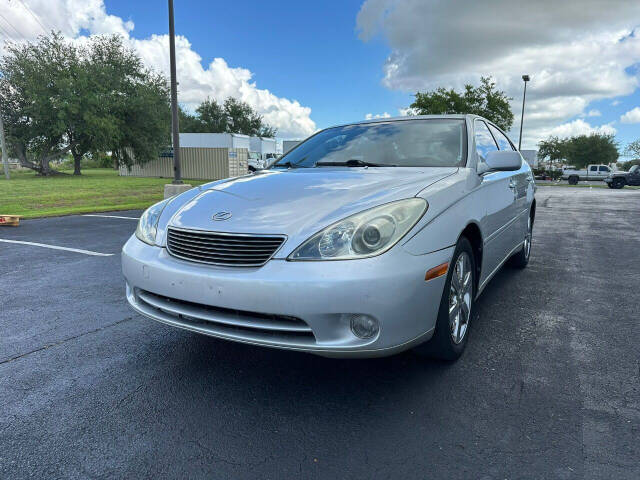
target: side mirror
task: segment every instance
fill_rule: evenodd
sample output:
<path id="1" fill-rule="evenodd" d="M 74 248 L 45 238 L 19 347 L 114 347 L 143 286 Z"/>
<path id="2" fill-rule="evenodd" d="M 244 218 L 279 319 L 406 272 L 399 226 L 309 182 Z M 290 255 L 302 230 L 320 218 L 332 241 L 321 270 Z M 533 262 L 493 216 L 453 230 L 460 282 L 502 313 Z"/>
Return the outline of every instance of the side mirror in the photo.
<path id="1" fill-rule="evenodd" d="M 512 171 L 519 170 L 522 165 L 522 158 L 517 151 L 502 150 L 504 151 L 493 151 L 488 153 L 484 163 L 486 164 L 486 168 L 481 169 L 485 171 Z M 480 171 L 477 173 L 485 173 Z"/>

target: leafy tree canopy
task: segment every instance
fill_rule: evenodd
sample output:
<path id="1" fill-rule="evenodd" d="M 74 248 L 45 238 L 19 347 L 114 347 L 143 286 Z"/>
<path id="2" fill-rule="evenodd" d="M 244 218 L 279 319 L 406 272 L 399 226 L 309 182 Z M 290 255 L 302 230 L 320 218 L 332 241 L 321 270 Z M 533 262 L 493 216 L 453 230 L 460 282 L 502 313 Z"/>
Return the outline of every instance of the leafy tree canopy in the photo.
<path id="1" fill-rule="evenodd" d="M 277 130 L 265 123 L 263 118 L 247 103 L 229 96 L 222 105 L 211 99 L 207 99 L 196 108 L 195 114 L 191 114 L 180 109 L 180 132 L 205 133 L 220 133 L 224 132 L 245 134 L 253 136 L 272 137 L 276 135 Z"/>
<path id="2" fill-rule="evenodd" d="M 640 139 L 638 139 L 628 144 L 625 150 L 625 154 L 639 158 L 640 158 Z"/>
<path id="3" fill-rule="evenodd" d="M 75 173 L 80 175 L 80 160 L 87 154 L 111 150 L 118 161 L 128 165 L 135 158 L 142 162 L 155 157 L 162 146 L 167 144 L 169 130 L 168 89 L 163 77 L 144 68 L 140 59 L 134 52 L 123 45 L 122 38 L 116 35 L 92 37 L 85 45 L 79 46 L 64 39 L 60 33 L 54 32 L 33 42 L 8 44 L 6 54 L 0 61 L 0 100 L 10 149 L 23 165 L 45 175 L 51 174 L 50 162 L 70 153 L 74 159 Z"/>
<path id="4" fill-rule="evenodd" d="M 635 159 L 623 162 L 618 164 L 622 170 L 628 171 L 632 166 L 636 165 L 640 165 L 640 158 L 636 159 Z"/>
<path id="5" fill-rule="evenodd" d="M 419 92 L 415 94 L 415 100 L 410 106 L 416 114 L 422 115 L 435 114 L 475 114 L 483 116 L 493 122 L 503 130 L 508 131 L 513 123 L 514 117 L 509 104 L 511 98 L 507 97 L 504 91 L 496 90 L 496 85 L 490 77 L 481 77 L 481 85 L 476 87 L 467 83 L 463 92 L 458 92 L 453 89 L 440 88 L 426 92 Z"/>
<path id="6" fill-rule="evenodd" d="M 581 135 L 563 139 L 556 137 L 551 137 L 546 140 L 541 141 L 538 145 L 540 158 L 547 158 L 550 163 L 557 162 L 563 160 L 577 168 L 585 168 L 587 165 L 597 163 L 608 164 L 617 162 L 619 155 L 617 144 L 613 135 L 598 133 L 593 133 L 589 135 Z"/>

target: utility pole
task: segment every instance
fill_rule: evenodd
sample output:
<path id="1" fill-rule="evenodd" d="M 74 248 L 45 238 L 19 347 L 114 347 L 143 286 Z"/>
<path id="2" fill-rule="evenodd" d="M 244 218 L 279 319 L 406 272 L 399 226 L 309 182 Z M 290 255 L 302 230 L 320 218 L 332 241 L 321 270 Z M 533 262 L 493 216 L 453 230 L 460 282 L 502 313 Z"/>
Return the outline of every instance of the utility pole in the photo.
<path id="1" fill-rule="evenodd" d="M 523 105 L 522 103 L 521 121 L 518 150 L 520 151 L 521 149 L 522 133 L 523 125 L 523 121 L 525 105 L 526 93 L 526 89 L 527 83 L 530 79 L 529 75 L 524 75 L 523 74 L 522 79 L 524 82 Z"/>
<path id="2" fill-rule="evenodd" d="M 180 156 L 179 127 L 176 70 L 175 46 L 174 10 L 173 5 L 173 0 L 168 0 L 169 16 L 169 34 L 170 50 L 171 100 L 172 122 L 173 155 L 174 165 L 174 179 L 172 183 L 177 185 L 182 184 Z"/>
<path id="3" fill-rule="evenodd" d="M 0 141 L 2 148 L 2 160 L 4 169 L 4 173 L 7 180 L 9 180 L 10 176 L 8 162 L 8 156 L 4 128 L 1 112 L 0 110 Z"/>

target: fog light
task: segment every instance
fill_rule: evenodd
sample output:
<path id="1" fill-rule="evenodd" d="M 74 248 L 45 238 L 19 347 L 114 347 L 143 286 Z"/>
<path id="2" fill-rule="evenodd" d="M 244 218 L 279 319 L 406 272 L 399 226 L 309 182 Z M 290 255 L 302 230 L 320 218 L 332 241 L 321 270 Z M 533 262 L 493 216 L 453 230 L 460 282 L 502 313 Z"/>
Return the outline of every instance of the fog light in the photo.
<path id="1" fill-rule="evenodd" d="M 351 316 L 350 324 L 351 330 L 355 336 L 364 339 L 368 339 L 373 337 L 377 334 L 379 330 L 379 326 L 377 320 L 367 315 L 357 314 Z"/>

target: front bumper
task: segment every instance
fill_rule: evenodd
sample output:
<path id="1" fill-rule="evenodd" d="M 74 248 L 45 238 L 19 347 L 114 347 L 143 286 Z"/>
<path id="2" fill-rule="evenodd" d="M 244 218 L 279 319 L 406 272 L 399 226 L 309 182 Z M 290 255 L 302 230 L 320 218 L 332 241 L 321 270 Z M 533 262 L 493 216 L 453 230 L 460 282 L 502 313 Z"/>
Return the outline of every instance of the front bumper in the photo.
<path id="1" fill-rule="evenodd" d="M 433 333 L 446 276 L 424 282 L 425 271 L 450 260 L 453 247 L 424 255 L 414 256 L 398 245 L 379 257 L 347 261 L 293 262 L 274 258 L 260 268 L 219 267 L 192 263 L 174 258 L 163 248 L 148 245 L 132 236 L 122 249 L 122 268 L 126 279 L 127 299 L 134 310 L 152 319 L 177 327 L 225 339 L 258 345 L 304 351 L 334 357 L 369 357 L 390 355 L 409 348 L 430 338 Z M 349 320 L 354 313 L 373 316 L 379 323 L 379 333 L 371 339 L 360 339 L 351 332 Z"/>

